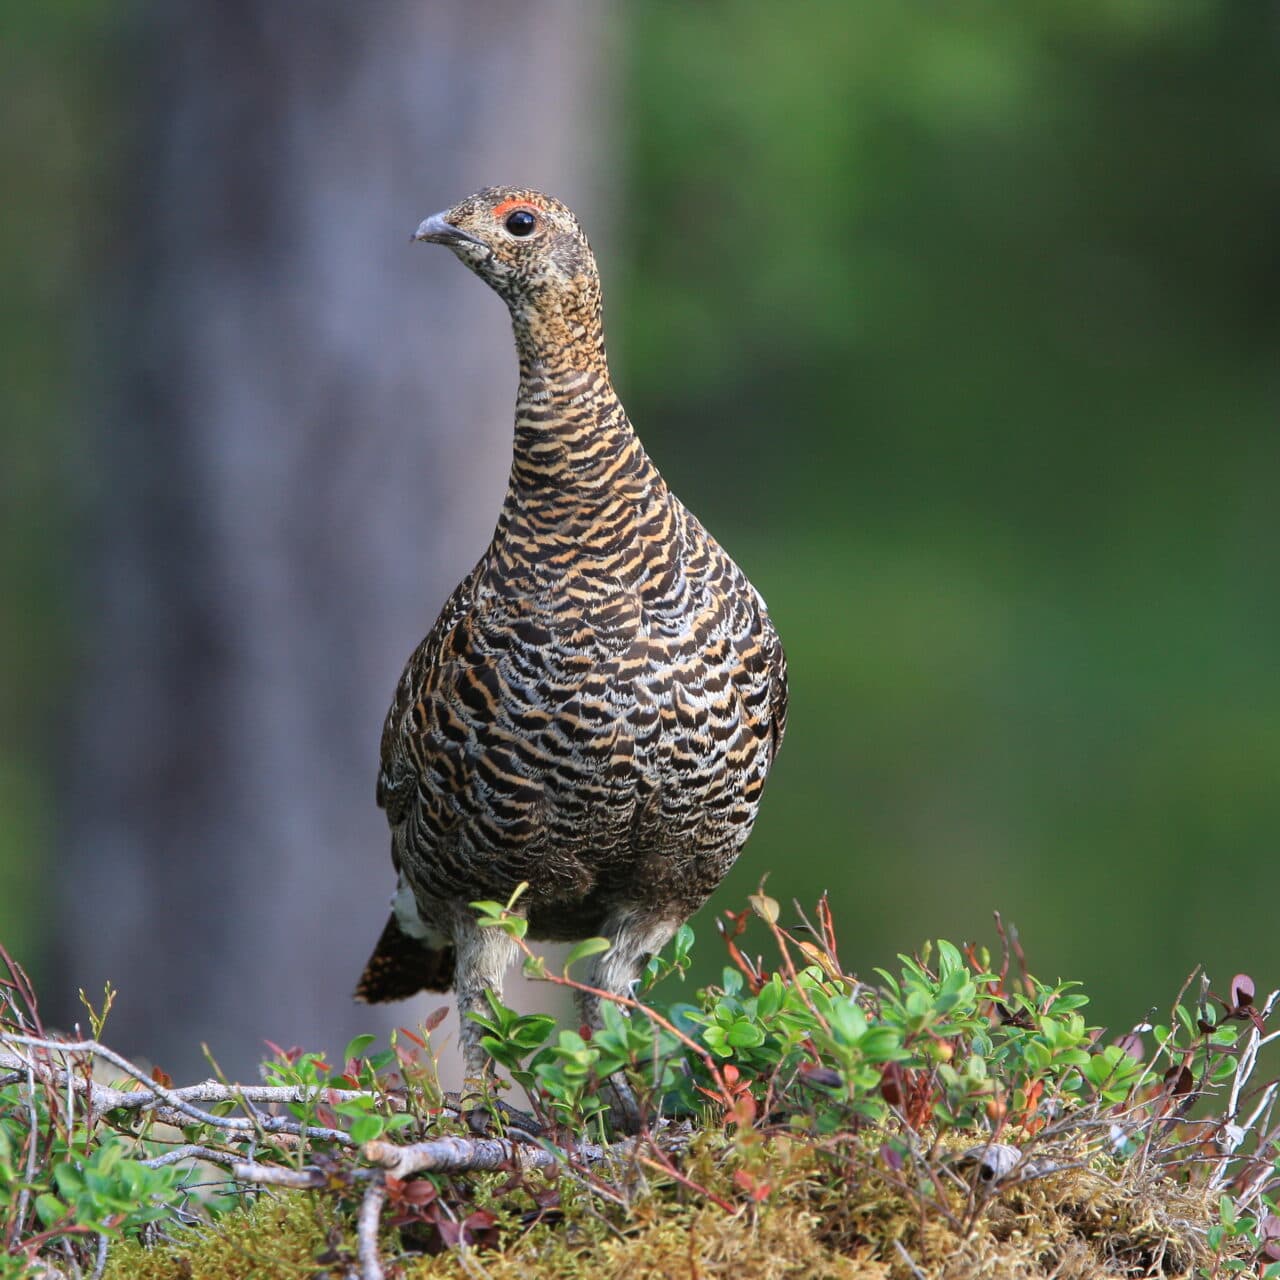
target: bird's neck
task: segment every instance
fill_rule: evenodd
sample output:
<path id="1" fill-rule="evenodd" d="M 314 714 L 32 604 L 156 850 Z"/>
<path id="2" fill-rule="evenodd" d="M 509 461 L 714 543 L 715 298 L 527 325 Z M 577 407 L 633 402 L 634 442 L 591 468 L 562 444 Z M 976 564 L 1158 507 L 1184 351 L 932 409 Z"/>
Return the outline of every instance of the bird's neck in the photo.
<path id="1" fill-rule="evenodd" d="M 511 304 L 511 315 L 519 358 L 522 382 L 533 376 L 544 382 L 561 374 L 591 368 L 607 371 L 602 309 L 598 287 L 580 281 L 578 287 L 561 292 L 548 290 Z"/>
<path id="2" fill-rule="evenodd" d="M 657 476 L 637 439 L 611 382 L 597 297 L 581 305 L 544 305 L 528 312 L 512 310 L 521 373 L 516 407 L 511 496 L 559 496 L 580 503 L 608 495 L 620 484 L 649 483 L 648 471 Z"/>

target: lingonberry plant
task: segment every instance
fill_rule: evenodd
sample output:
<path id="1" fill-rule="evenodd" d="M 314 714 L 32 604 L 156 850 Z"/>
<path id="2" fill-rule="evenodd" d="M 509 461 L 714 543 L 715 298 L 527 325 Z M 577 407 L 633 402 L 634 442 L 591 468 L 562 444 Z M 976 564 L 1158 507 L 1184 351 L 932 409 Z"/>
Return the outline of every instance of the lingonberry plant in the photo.
<path id="1" fill-rule="evenodd" d="M 595 1248 L 584 1221 L 634 1232 L 668 1214 L 786 1215 L 803 1204 L 832 1260 L 867 1251 L 905 1277 L 942 1245 L 975 1267 L 1016 1246 L 1046 1267 L 1076 1248 L 1151 1274 L 1280 1276 L 1280 1128 L 1274 1116 L 1280 1082 L 1259 1080 L 1259 1056 L 1280 1034 L 1266 1028 L 1278 996 L 1258 1002 L 1251 978 L 1237 974 L 1220 995 L 1200 973 L 1188 979 L 1167 1016 L 1110 1039 L 1087 1021 L 1087 998 L 1074 983 L 1043 984 L 1028 973 L 1016 937 L 999 925 L 998 953 L 938 941 L 861 980 L 843 965 L 826 902 L 784 927 L 780 905 L 762 891 L 718 922 L 727 963 L 718 982 L 693 992 L 683 986 L 695 938 L 684 926 L 632 996 L 605 995 L 600 1028 L 561 1028 L 549 1014 L 516 1012 L 494 997 L 478 1020 L 496 1066 L 479 1112 L 440 1088 L 428 1025 L 398 1031 L 383 1050 L 359 1036 L 334 1065 L 318 1054 L 276 1048 L 255 1086 L 214 1079 L 182 1088 L 117 1056 L 101 1042 L 107 1008 L 89 1010 L 92 1038 L 71 1043 L 47 1034 L 26 976 L 6 955 L 0 1006 L 0 1279 L 11 1280 L 52 1264 L 82 1275 L 190 1276 L 200 1243 L 279 1211 L 275 1197 L 293 1188 L 325 1207 L 306 1221 L 326 1224 L 312 1255 L 367 1277 L 386 1275 L 382 1259 L 396 1248 L 404 1274 L 425 1274 L 434 1251 L 490 1247 L 495 1266 L 523 1250 Z M 582 990 L 577 965 L 608 943 L 581 942 L 556 969 L 527 947 L 517 902 L 475 904 L 483 926 L 506 930 L 525 951 L 527 971 L 551 985 Z M 1047 1227 L 1038 1242 L 998 1226 L 1016 1203 Z M 639 1133 L 617 1134 L 622 1098 L 632 1098 Z M 751 928 L 769 957 L 747 950 Z M 658 983 L 680 998 L 660 1004 Z"/>

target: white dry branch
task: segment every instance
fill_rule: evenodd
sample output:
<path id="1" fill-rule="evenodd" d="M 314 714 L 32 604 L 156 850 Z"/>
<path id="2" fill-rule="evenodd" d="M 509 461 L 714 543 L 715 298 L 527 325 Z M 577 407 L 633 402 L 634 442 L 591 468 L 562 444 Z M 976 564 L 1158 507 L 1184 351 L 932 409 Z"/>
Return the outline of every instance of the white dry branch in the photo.
<path id="1" fill-rule="evenodd" d="M 1251 1207 L 1271 1173 L 1266 1155 L 1275 1150 L 1280 1140 L 1280 1131 L 1270 1127 L 1280 1081 L 1273 1081 L 1265 1086 L 1258 1101 L 1248 1115 L 1241 1120 L 1239 1114 L 1242 1094 L 1248 1089 L 1256 1069 L 1260 1050 L 1280 1040 L 1280 1029 L 1264 1034 L 1256 1025 L 1250 1028 L 1233 1073 L 1226 1111 L 1226 1119 L 1218 1142 L 1222 1157 L 1209 1180 L 1210 1189 L 1218 1190 L 1234 1177 L 1232 1159 L 1251 1133 L 1257 1136 L 1256 1151 L 1265 1158 L 1259 1161 L 1260 1169 L 1240 1190 L 1236 1201 L 1243 1207 Z M 1280 1002 L 1280 990 L 1274 990 L 1266 999 L 1260 1012 L 1260 1021 L 1265 1023 Z"/>
<path id="2" fill-rule="evenodd" d="M 385 1183 L 380 1180 L 369 1183 L 363 1197 L 357 1219 L 357 1248 L 362 1280 L 385 1280 L 378 1248 L 378 1231 L 382 1210 L 386 1197 Z"/>
<path id="3" fill-rule="evenodd" d="M 376 1139 L 363 1144 L 362 1155 L 368 1162 L 380 1165 L 395 1178 L 403 1179 L 419 1172 L 491 1171 L 512 1166 L 525 1169 L 541 1169 L 569 1164 L 593 1165 L 609 1161 L 627 1160 L 652 1138 L 627 1138 L 611 1144 L 579 1142 L 566 1150 L 544 1141 L 534 1144 L 498 1138 L 445 1136 L 408 1145 L 399 1145 Z"/>
<path id="4" fill-rule="evenodd" d="M 347 1132 L 259 1109 L 322 1102 L 332 1104 L 360 1100 L 403 1113 L 409 1104 L 402 1093 L 307 1086 L 246 1085 L 209 1080 L 180 1088 L 162 1084 L 137 1065 L 94 1039 L 68 1040 L 0 1030 L 0 1085 L 18 1083 L 26 1085 L 33 1135 L 39 1126 L 35 1097 L 40 1086 L 64 1098 L 68 1128 L 77 1103 L 93 1116 L 124 1111 L 182 1129 L 200 1124 L 218 1135 L 211 1141 L 184 1142 L 159 1155 L 139 1159 L 139 1163 L 153 1169 L 190 1161 L 222 1167 L 236 1184 L 315 1190 L 332 1184 L 333 1168 L 266 1163 L 252 1156 L 260 1140 L 270 1134 L 273 1144 L 297 1148 L 309 1142 L 331 1143 L 355 1154 L 357 1145 Z M 501 1168 L 542 1169 L 559 1166 L 571 1175 L 609 1161 L 635 1161 L 645 1144 L 672 1152 L 687 1142 L 686 1126 L 659 1125 L 658 1133 L 624 1139 L 612 1144 L 577 1142 L 562 1148 L 513 1126 L 504 1137 L 444 1136 L 404 1145 L 377 1138 L 359 1147 L 359 1155 L 374 1168 L 345 1167 L 338 1178 L 348 1185 L 366 1183 L 357 1219 L 357 1242 L 361 1280 L 384 1280 L 377 1239 L 388 1175 L 402 1180 L 416 1173 L 493 1171 Z M 134 1082 L 129 1088 L 112 1087 L 92 1078 L 95 1059 L 110 1064 Z M 206 1106 L 234 1103 L 247 1114 L 218 1115 Z M 461 1113 L 453 1101 L 432 1109 L 454 1117 Z M 27 1151 L 33 1159 L 37 1143 L 31 1141 Z M 27 1213 L 24 1189 L 20 1217 Z M 105 1265 L 105 1244 L 98 1263 Z"/>
<path id="5" fill-rule="evenodd" d="M 353 1145 L 345 1131 L 319 1126 L 305 1126 L 286 1117 L 263 1115 L 252 1104 L 276 1105 L 375 1099 L 388 1102 L 394 1110 L 403 1111 L 406 1105 L 403 1097 L 318 1085 L 314 1087 L 225 1084 L 212 1079 L 182 1088 L 169 1088 L 155 1081 L 142 1069 L 95 1040 L 66 1041 L 0 1032 L 0 1085 L 29 1074 L 46 1085 L 65 1085 L 69 1092 L 84 1098 L 95 1111 L 120 1110 L 147 1111 L 166 1123 L 179 1125 L 202 1124 L 254 1133 L 282 1133 Z M 138 1087 L 127 1089 L 112 1088 L 78 1073 L 73 1059 L 76 1055 L 104 1060 L 135 1080 Z M 196 1102 L 242 1104 L 251 1114 L 246 1117 L 219 1116 L 195 1106 Z M 33 1053 L 5 1052 L 6 1048 L 42 1051 Z"/>

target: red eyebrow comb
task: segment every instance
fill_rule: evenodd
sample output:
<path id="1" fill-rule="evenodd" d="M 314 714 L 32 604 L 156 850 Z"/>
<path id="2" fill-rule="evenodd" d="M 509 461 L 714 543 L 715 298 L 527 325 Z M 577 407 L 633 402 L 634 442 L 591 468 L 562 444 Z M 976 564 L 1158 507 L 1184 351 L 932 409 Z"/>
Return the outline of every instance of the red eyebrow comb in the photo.
<path id="1" fill-rule="evenodd" d="M 493 210 L 494 218 L 500 218 L 512 209 L 519 206 L 526 206 L 537 208 L 540 206 L 529 200 L 520 198 L 510 198 L 499 203 Z"/>

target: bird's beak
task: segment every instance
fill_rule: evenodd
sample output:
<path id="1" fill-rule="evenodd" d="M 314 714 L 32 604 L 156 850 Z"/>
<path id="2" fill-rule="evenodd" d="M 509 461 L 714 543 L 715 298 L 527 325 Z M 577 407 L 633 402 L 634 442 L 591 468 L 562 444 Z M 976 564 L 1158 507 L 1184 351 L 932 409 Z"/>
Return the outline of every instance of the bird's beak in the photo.
<path id="1" fill-rule="evenodd" d="M 485 248 L 489 247 L 481 239 L 447 221 L 445 213 L 441 212 L 432 215 L 421 222 L 411 240 L 450 245 L 462 243 L 473 243 Z"/>

